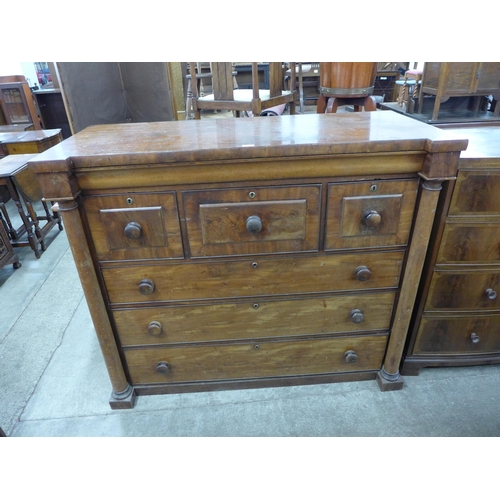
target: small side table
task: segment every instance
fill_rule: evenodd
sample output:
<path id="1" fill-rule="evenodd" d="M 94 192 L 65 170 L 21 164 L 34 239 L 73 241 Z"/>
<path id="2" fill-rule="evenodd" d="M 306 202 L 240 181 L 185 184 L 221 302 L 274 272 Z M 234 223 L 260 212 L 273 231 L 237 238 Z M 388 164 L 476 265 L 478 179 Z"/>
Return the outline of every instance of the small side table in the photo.
<path id="1" fill-rule="evenodd" d="M 64 229 L 59 214 L 52 212 L 47 203 L 43 198 L 38 180 L 33 170 L 26 163 L 37 155 L 34 154 L 17 154 L 8 156 L 0 160 L 0 224 L 7 228 L 10 236 L 10 242 L 13 247 L 30 246 L 34 252 L 36 257 L 41 258 L 38 248 L 39 243 L 43 252 L 46 248 L 45 237 L 50 230 L 57 224 L 60 230 Z M 22 221 L 22 225 L 16 229 L 13 225 L 5 205 L 11 198 L 15 203 Z M 32 204 L 39 201 L 42 203 L 45 214 L 41 215 L 37 214 Z M 40 221 L 47 221 L 44 225 L 40 226 Z M 26 234 L 26 240 L 22 238 Z"/>
<path id="2" fill-rule="evenodd" d="M 40 153 L 59 143 L 63 140 L 61 129 L 50 129 L 48 130 L 32 130 L 17 132 L 10 132 L 0 133 L 0 142 L 4 155 Z"/>

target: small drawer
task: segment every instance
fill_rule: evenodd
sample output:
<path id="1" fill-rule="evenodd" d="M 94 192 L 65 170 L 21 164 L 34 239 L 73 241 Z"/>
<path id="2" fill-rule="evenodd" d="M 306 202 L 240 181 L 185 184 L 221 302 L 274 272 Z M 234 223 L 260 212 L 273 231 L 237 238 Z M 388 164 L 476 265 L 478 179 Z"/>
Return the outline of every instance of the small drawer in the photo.
<path id="1" fill-rule="evenodd" d="M 261 258 L 226 261 L 185 263 L 144 266 L 110 267 L 102 270 L 109 298 L 113 304 L 126 303 L 142 303 L 164 301 L 180 301 L 205 299 L 225 299 L 277 295 L 300 294 L 318 292 L 369 290 L 384 288 L 396 288 L 399 283 L 403 252 L 396 251 L 359 254 L 346 254 L 300 257 Z"/>
<path id="2" fill-rule="evenodd" d="M 84 198 L 84 205 L 87 215 L 90 229 L 97 254 L 99 260 L 129 260 L 183 258 L 183 248 L 175 193 L 171 192 L 161 193 L 126 193 L 115 195 L 93 196 Z"/>
<path id="3" fill-rule="evenodd" d="M 413 354 L 429 355 L 436 354 L 460 355 L 481 354 L 491 352 L 500 352 L 500 315 L 485 315 L 481 316 L 453 317 L 443 317 L 437 318 L 423 317 L 417 336 Z"/>
<path id="4" fill-rule="evenodd" d="M 418 187 L 418 179 L 409 180 L 360 182 L 334 184 L 329 184 L 328 193 L 327 224 L 325 246 L 325 250 L 336 250 L 358 248 L 370 248 L 390 246 L 401 246 L 407 244 L 412 222 Z"/>
<path id="5" fill-rule="evenodd" d="M 434 271 L 425 308 L 427 311 L 438 310 L 489 310 L 500 309 L 500 271 L 472 271 Z"/>
<path id="6" fill-rule="evenodd" d="M 375 335 L 371 336 L 341 337 L 326 339 L 312 340 L 246 342 L 234 344 L 222 344 L 209 346 L 171 347 L 125 349 L 124 354 L 132 384 L 166 384 L 180 382 L 186 382 L 239 379 L 250 379 L 285 376 L 309 375 L 374 370 L 380 369 L 384 357 L 387 340 L 387 335 Z"/>
<path id="7" fill-rule="evenodd" d="M 191 256 L 195 258 L 213 256 L 314 251 L 318 250 L 320 201 L 321 185 L 308 185 L 306 186 L 272 187 L 251 187 L 243 189 L 228 189 L 193 191 L 183 192 L 183 198 Z"/>
<path id="8" fill-rule="evenodd" d="M 500 262 L 500 223 L 484 223 L 448 221 L 445 228 L 436 263 L 439 264 L 449 264 L 458 263 L 462 264 L 489 263 L 496 263 Z"/>
<path id="9" fill-rule="evenodd" d="M 485 216 L 493 215 L 500 216 L 500 196 L 497 195 L 500 191 L 500 169 L 481 171 L 460 171 L 458 175 L 449 211 L 449 216 L 468 216 L 472 215 Z"/>
<path id="10" fill-rule="evenodd" d="M 381 331 L 389 329 L 394 300 L 396 292 L 384 292 L 333 296 L 291 300 L 276 300 L 264 299 L 257 301 L 244 301 L 203 305 L 115 310 L 113 314 L 114 320 L 122 346 L 186 343 L 278 337 L 289 337 L 301 335 L 364 331 Z"/>

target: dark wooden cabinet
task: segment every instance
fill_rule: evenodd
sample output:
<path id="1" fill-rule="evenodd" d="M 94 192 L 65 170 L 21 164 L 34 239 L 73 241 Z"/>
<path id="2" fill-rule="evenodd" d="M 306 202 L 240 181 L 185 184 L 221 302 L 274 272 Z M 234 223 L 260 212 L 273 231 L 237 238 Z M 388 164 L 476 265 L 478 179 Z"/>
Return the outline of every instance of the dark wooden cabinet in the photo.
<path id="1" fill-rule="evenodd" d="M 34 158 L 31 164 L 36 171 L 46 198 L 58 201 L 113 388 L 111 408 L 132 408 L 136 394 L 153 394 L 376 379 L 382 391 L 401 389 L 400 361 L 441 185 L 455 178 L 458 158 L 467 141 L 447 139 L 443 132 L 393 112 L 291 116 L 257 118 L 91 126 Z"/>
<path id="2" fill-rule="evenodd" d="M 446 193 L 423 275 L 419 296 L 402 366 L 402 374 L 417 375 L 421 368 L 429 366 L 460 366 L 496 363 L 500 362 L 500 186 L 500 126 L 483 127 L 451 130 L 457 137 L 469 137 L 469 147 L 460 157 L 458 177 L 455 184 L 450 186 Z"/>
<path id="3" fill-rule="evenodd" d="M 2 215 L 0 214 L 0 270 L 7 265 L 12 264 L 15 269 L 21 268 L 21 263 L 19 262 L 19 258 L 16 254 L 10 242 L 10 239 L 6 229 Z M 0 196 L 0 204 L 2 203 Z"/>
<path id="4" fill-rule="evenodd" d="M 24 76 L 17 75 L 15 76 L 6 76 L 0 77 L 0 103 L 5 120 L 7 125 L 23 125 L 32 124 L 36 130 L 42 129 L 40 119 L 37 112 L 31 90 Z"/>

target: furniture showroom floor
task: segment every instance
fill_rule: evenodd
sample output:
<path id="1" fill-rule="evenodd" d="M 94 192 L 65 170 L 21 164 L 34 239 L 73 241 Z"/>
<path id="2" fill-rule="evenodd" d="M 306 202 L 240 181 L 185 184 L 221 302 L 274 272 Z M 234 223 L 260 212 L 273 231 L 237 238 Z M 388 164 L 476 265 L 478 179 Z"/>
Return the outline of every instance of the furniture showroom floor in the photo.
<path id="1" fill-rule="evenodd" d="M 153 396 L 140 396 L 133 410 L 111 410 L 108 403 L 111 387 L 65 232 L 54 228 L 48 235 L 48 248 L 38 260 L 29 247 L 16 248 L 23 267 L 14 271 L 12 264 L 0 270 L 0 300 L 2 315 L 0 326 L 0 426 L 7 436 L 138 436 L 232 436 L 307 436 L 311 437 L 370 436 L 500 436 L 500 366 L 423 369 L 418 377 L 406 377 L 403 390 L 381 393 L 375 381 L 353 382 L 320 385 Z"/>

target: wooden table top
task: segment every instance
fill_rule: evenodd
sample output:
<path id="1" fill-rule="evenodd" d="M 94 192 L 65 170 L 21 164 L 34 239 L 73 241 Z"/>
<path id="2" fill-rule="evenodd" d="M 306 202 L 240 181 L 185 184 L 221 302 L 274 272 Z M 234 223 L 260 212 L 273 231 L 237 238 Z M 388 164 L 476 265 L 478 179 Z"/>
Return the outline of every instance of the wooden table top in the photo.
<path id="1" fill-rule="evenodd" d="M 461 158 L 500 158 L 500 124 L 496 125 L 484 125 L 473 127 L 468 126 L 447 128 L 446 130 L 455 137 L 468 139 L 469 143 L 467 150 L 462 152 Z"/>
<path id="2" fill-rule="evenodd" d="M 159 163 L 221 160 L 295 157 L 300 156 L 408 151 L 433 152 L 459 151 L 466 148 L 467 141 L 462 139 L 451 139 L 449 133 L 391 111 L 366 113 L 287 115 L 276 117 L 230 118 L 219 120 L 200 120 L 102 125 L 91 126 L 40 154 L 36 161 L 63 162 L 70 158 L 74 168 L 130 164 Z"/>
<path id="3" fill-rule="evenodd" d="M 31 124 L 22 124 L 4 125 L 0 125 L 0 134 L 4 133 L 21 132 L 25 131 L 33 127 L 33 124 L 29 123 Z"/>
<path id="4" fill-rule="evenodd" d="M 34 158 L 37 154 L 18 154 L 14 155 L 9 155 L 1 159 L 0 160 L 0 178 L 10 177 L 26 166 L 28 161 Z"/>
<path id="5" fill-rule="evenodd" d="M 48 129 L 46 130 L 33 130 L 14 132 L 0 132 L 0 143 L 8 144 L 9 143 L 36 142 L 44 141 L 44 140 L 52 138 L 60 133 L 62 129 Z"/>

